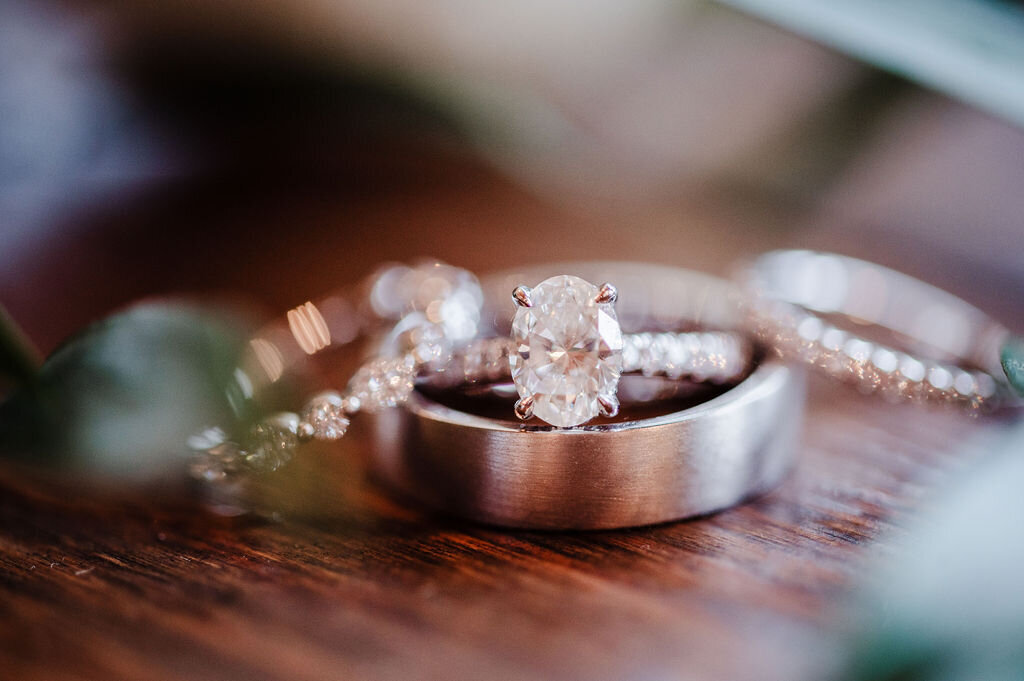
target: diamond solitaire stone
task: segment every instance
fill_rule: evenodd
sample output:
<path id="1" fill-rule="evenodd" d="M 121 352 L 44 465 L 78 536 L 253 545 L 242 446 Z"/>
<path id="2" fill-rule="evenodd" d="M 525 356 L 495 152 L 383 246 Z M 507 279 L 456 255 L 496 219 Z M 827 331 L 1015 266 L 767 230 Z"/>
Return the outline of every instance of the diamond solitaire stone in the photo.
<path id="1" fill-rule="evenodd" d="M 532 398 L 532 414 L 548 423 L 560 427 L 571 427 L 587 422 L 602 412 L 599 397 L 610 398 L 613 402 L 621 372 L 623 339 L 614 308 L 614 296 L 601 296 L 602 289 L 577 277 L 564 275 L 548 279 L 531 290 L 519 287 L 516 298 L 519 305 L 512 326 L 513 348 L 509 359 L 513 381 L 522 399 Z M 609 303 L 597 301 L 611 297 Z"/>

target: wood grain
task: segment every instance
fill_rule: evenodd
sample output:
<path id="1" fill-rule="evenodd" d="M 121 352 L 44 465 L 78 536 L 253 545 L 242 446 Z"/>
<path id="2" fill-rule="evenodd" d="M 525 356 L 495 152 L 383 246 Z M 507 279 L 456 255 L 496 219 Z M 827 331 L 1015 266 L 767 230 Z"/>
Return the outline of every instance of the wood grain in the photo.
<path id="1" fill-rule="evenodd" d="M 780 490 L 745 506 L 695 521 L 624 531 L 589 533 L 506 532 L 427 515 L 392 498 L 363 475 L 359 459 L 368 444 L 358 428 L 344 445 L 316 447 L 273 485 L 253 491 L 255 503 L 275 515 L 224 519 L 188 497 L 42 481 L 7 467 L 0 472 L 0 678 L 24 681 L 97 680 L 548 679 L 817 679 L 837 658 L 836 638 L 848 627 L 844 609 L 860 576 L 900 539 L 905 522 L 943 483 L 970 463 L 967 444 L 999 423 L 884 404 L 820 381 L 813 385 L 800 466 Z M 812 243 L 815 236 L 778 227 L 808 217 L 762 204 L 683 199 L 685 206 L 599 213 L 548 206 L 465 159 L 435 155 L 368 194 L 337 194 L 325 186 L 260 191 L 254 179 L 168 188 L 87 217 L 91 228 L 54 245 L 4 290 L 12 311 L 47 349 L 84 321 L 139 296 L 171 292 L 242 293 L 277 310 L 354 279 L 381 260 L 430 253 L 481 269 L 507 263 L 494 241 L 511 230 L 544 244 L 528 256 L 533 260 L 610 255 L 723 270 L 736 257 L 782 243 Z M 542 243 L 539 235 L 554 228 L 558 237 Z M 619 229 L 624 219 L 643 230 Z"/>

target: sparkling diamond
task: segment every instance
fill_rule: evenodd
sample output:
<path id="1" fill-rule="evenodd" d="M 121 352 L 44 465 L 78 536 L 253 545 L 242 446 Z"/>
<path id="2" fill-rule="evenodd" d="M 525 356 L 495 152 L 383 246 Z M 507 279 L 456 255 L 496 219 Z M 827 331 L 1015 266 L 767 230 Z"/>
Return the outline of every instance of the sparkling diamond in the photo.
<path id="1" fill-rule="evenodd" d="M 250 434 L 250 440 L 245 459 L 247 465 L 255 471 L 274 471 L 290 461 L 298 444 L 297 429 L 300 417 L 291 413 L 280 413 L 268 418 L 254 426 Z"/>
<path id="2" fill-rule="evenodd" d="M 319 440 L 336 440 L 341 438 L 345 433 L 350 422 L 345 414 L 344 401 L 341 395 L 333 391 L 328 391 L 319 394 L 310 399 L 303 414 L 304 420 L 313 427 L 313 436 Z"/>
<path id="3" fill-rule="evenodd" d="M 692 359 L 693 354 L 690 349 L 689 344 L 670 336 L 672 342 L 668 345 L 666 374 L 670 378 L 677 379 L 684 375 L 693 364 Z"/>
<path id="4" fill-rule="evenodd" d="M 521 397 L 534 397 L 533 414 L 546 422 L 559 427 L 573 427 L 596 417 L 600 412 L 599 396 L 614 396 L 622 367 L 622 334 L 612 303 L 597 303 L 599 287 L 573 276 L 558 276 L 544 281 L 530 292 L 530 307 L 518 307 L 513 324 L 512 335 L 514 346 L 509 359 L 513 379 Z"/>
<path id="5" fill-rule="evenodd" d="M 960 370 L 954 376 L 953 387 L 959 394 L 968 397 L 975 393 L 976 389 L 976 382 L 974 377 L 966 371 Z"/>
<path id="6" fill-rule="evenodd" d="M 426 323 L 418 326 L 410 332 L 409 340 L 413 354 L 417 362 L 424 365 L 431 364 L 442 366 L 446 365 L 451 359 L 452 353 L 452 344 L 445 336 L 443 327 L 438 324 Z"/>
<path id="7" fill-rule="evenodd" d="M 487 341 L 475 341 L 467 346 L 463 353 L 463 370 L 466 381 L 473 382 L 480 380 L 485 376 L 484 371 L 485 360 L 484 355 Z"/>
<path id="8" fill-rule="evenodd" d="M 413 267 L 401 265 L 391 265 L 378 272 L 372 280 L 370 302 L 375 313 L 385 319 L 397 319 L 412 311 L 422 312 L 428 320 L 441 325 L 447 339 L 457 342 L 468 340 L 476 336 L 483 296 L 479 284 L 471 272 L 435 261 L 426 260 Z"/>
<path id="9" fill-rule="evenodd" d="M 189 472 L 195 478 L 211 482 L 216 482 L 242 470 L 244 466 L 244 454 L 239 445 L 231 440 L 225 431 L 220 428 L 213 427 L 191 437 L 187 441 L 188 446 L 195 454 L 189 466 Z"/>
<path id="10" fill-rule="evenodd" d="M 641 370 L 644 376 L 652 376 L 662 372 L 666 364 L 667 346 L 664 335 L 658 334 L 651 337 L 651 341 L 644 356 L 641 359 Z"/>
<path id="11" fill-rule="evenodd" d="M 373 360 L 359 369 L 350 381 L 348 390 L 352 397 L 356 398 L 363 409 L 370 411 L 393 407 L 406 401 L 414 386 L 416 371 L 415 360 L 409 355 L 396 358 L 381 358 Z"/>

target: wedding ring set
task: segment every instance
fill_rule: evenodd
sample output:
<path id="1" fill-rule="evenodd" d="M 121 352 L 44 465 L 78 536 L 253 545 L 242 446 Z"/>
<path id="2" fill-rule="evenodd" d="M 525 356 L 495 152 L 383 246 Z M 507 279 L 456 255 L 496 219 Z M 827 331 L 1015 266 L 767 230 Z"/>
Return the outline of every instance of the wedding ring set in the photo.
<path id="1" fill-rule="evenodd" d="M 287 325 L 270 325 L 253 340 L 244 375 L 252 386 L 275 381 L 298 359 L 362 337 L 371 338 L 372 357 L 357 370 L 344 390 L 315 394 L 300 413 L 271 416 L 240 439 L 213 427 L 192 439 L 195 476 L 214 482 L 245 472 L 274 469 L 288 460 L 300 442 L 342 438 L 354 416 L 365 411 L 375 441 L 368 458 L 371 471 L 388 486 L 430 507 L 481 522 L 504 526 L 551 529 L 597 529 L 653 524 L 717 511 L 770 489 L 781 481 L 795 460 L 804 405 L 805 366 L 891 400 L 949 405 L 982 413 L 1016 401 L 999 366 L 1000 349 L 1011 339 L 1007 330 L 961 299 L 889 269 L 843 256 L 805 251 L 779 251 L 765 254 L 739 272 L 734 282 L 674 267 L 616 262 L 565 263 L 497 273 L 480 280 L 465 270 L 434 262 L 384 267 L 357 291 L 302 305 L 289 313 Z M 481 413 L 479 404 L 507 398 L 505 416 Z"/>

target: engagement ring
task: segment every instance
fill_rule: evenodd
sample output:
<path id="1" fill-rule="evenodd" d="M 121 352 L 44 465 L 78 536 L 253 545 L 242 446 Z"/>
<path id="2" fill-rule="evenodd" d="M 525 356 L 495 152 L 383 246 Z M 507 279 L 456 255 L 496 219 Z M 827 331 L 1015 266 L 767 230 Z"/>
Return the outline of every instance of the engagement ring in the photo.
<path id="1" fill-rule="evenodd" d="M 602 529 L 658 523 L 717 511 L 775 487 L 795 461 L 804 405 L 804 373 L 775 359 L 760 363 L 744 332 L 735 287 L 720 279 L 678 268 L 630 263 L 568 263 L 492 275 L 482 282 L 484 293 L 483 333 L 511 334 L 477 340 L 457 352 L 445 371 L 425 377 L 402 408 L 374 413 L 374 444 L 368 459 L 372 474 L 389 486 L 427 506 L 473 520 L 502 526 L 553 529 Z M 521 418 L 531 413 L 556 426 L 535 426 L 463 411 L 484 398 L 465 395 L 466 386 L 509 383 L 519 396 L 516 413 Z M 646 403 L 645 395 L 658 393 L 666 382 L 693 386 L 693 380 L 716 381 L 703 401 Z M 604 403 L 633 402 L 651 414 L 581 426 L 592 417 L 616 413 Z M 547 279 L 531 289 L 510 282 L 537 281 L 551 271 L 576 273 Z M 616 281 L 619 296 L 613 287 L 587 281 Z M 622 300 L 621 321 L 613 305 L 617 297 Z M 626 387 L 624 373 L 640 373 Z M 510 315 L 509 290 L 517 306 Z M 644 390 L 644 381 L 655 384 L 652 393 Z"/>
<path id="2" fill-rule="evenodd" d="M 616 390 L 621 376 L 631 372 L 719 384 L 734 382 L 749 370 L 752 348 L 743 335 L 732 332 L 663 332 L 623 333 L 615 309 L 618 292 L 612 284 L 594 285 L 577 276 L 561 275 L 544 280 L 533 289 L 520 285 L 511 292 L 516 306 L 510 337 L 476 340 L 461 350 L 444 372 L 450 382 L 474 383 L 512 379 L 520 397 L 513 410 L 522 421 L 535 417 L 554 426 L 565 428 L 581 425 L 599 416 L 614 417 L 620 408 Z"/>

